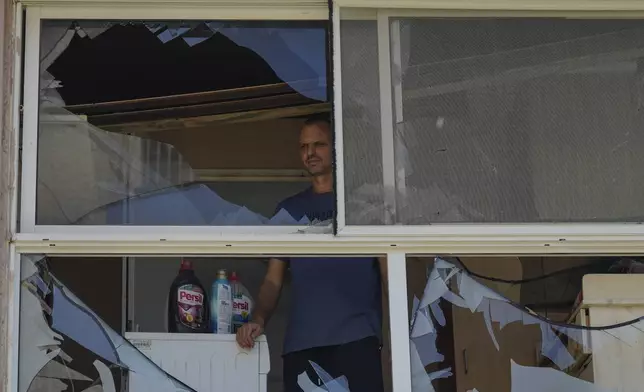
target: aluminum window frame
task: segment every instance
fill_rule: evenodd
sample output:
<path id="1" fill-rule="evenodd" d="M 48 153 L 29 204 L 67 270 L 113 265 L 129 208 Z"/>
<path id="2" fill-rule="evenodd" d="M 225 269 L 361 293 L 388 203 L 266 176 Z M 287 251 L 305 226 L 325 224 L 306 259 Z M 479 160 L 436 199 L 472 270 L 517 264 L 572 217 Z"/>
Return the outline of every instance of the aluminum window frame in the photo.
<path id="1" fill-rule="evenodd" d="M 23 107 L 22 111 L 24 115 L 21 138 L 22 148 L 20 202 L 20 224 L 17 232 L 38 234 L 45 238 L 52 234 L 75 234 L 92 233 L 98 238 L 116 233 L 126 233 L 134 237 L 151 233 L 159 234 L 159 238 L 189 235 L 214 237 L 244 235 L 260 236 L 269 235 L 292 236 L 295 241 L 311 227 L 298 225 L 280 226 L 181 226 L 71 225 L 40 225 L 36 223 L 38 154 L 40 55 L 41 20 L 64 19 L 138 20 L 224 20 L 247 21 L 267 20 L 294 21 L 302 20 L 329 21 L 329 9 L 312 6 L 313 1 L 301 1 L 302 6 L 297 8 L 295 1 L 276 1 L 274 8 L 270 1 L 260 0 L 233 5 L 227 2 L 209 1 L 198 1 L 187 3 L 167 1 L 161 6 L 153 1 L 140 1 L 131 5 L 119 2 L 83 1 L 71 5 L 67 2 L 43 1 L 27 2 L 25 24 Z M 332 237 L 331 228 L 327 233 L 316 233 L 315 235 Z"/>
<path id="2" fill-rule="evenodd" d="M 397 50 L 391 31 L 392 18 L 411 17 L 448 17 L 452 18 L 483 17 L 525 17 L 583 18 L 590 19 L 603 18 L 644 19 L 644 2 L 628 1 L 617 1 L 613 4 L 568 0 L 555 2 L 539 0 L 522 1 L 500 0 L 493 1 L 471 0 L 444 1 L 440 0 L 405 0 L 384 5 L 378 0 L 336 0 L 333 18 L 335 43 L 334 50 L 339 52 L 340 29 L 339 24 L 341 19 L 360 20 L 375 20 L 377 24 L 378 48 L 378 67 L 380 86 L 380 96 L 383 178 L 385 187 L 397 188 L 394 147 L 395 143 L 393 119 L 400 107 L 400 102 L 396 102 L 397 90 L 392 84 L 391 57 Z M 459 238 L 466 247 L 470 244 L 477 243 L 484 254 L 490 252 L 483 249 L 485 241 L 498 246 L 493 253 L 505 250 L 509 244 L 527 242 L 537 247 L 532 249 L 524 248 L 523 252 L 550 253 L 553 246 L 564 253 L 613 253 L 620 246 L 631 247 L 626 243 L 644 241 L 644 222 L 602 223 L 447 223 L 420 225 L 356 225 L 348 224 L 345 217 L 337 220 L 337 236 L 345 238 L 361 238 L 378 237 L 404 241 L 421 240 L 435 245 L 451 238 Z M 338 188 L 345 192 L 344 171 L 338 178 Z M 336 125 L 336 135 L 343 135 L 341 120 Z M 644 248 L 636 245 L 632 250 L 640 254 Z M 460 253 L 463 249 L 455 247 L 448 253 Z M 341 62 L 339 54 L 334 53 L 334 62 Z M 335 96 L 341 96 L 341 90 L 335 90 Z M 395 206 L 395 200 L 390 201 L 389 206 Z M 336 72 L 342 66 L 336 64 Z M 336 113 L 336 120 L 342 117 Z"/>

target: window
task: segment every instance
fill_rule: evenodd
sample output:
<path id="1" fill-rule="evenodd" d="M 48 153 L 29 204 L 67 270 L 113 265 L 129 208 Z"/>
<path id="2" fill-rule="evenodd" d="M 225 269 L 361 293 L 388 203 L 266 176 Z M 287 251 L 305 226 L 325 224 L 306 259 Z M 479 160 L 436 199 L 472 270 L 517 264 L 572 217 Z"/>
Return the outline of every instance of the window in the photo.
<path id="1" fill-rule="evenodd" d="M 623 283 L 636 276 L 617 273 L 633 273 L 643 265 L 638 257 L 472 257 L 448 258 L 407 255 L 408 305 L 412 314 L 410 345 L 412 391 L 521 391 L 572 390 L 581 392 L 602 391 L 618 387 L 620 377 L 610 369 L 610 362 L 625 356 L 641 337 L 641 315 L 602 305 L 594 295 L 611 286 L 610 280 L 614 277 Z"/>
<path id="2" fill-rule="evenodd" d="M 241 351 L 231 333 L 167 333 L 174 316 L 169 313 L 169 293 L 175 279 L 187 260 L 205 291 L 179 285 L 179 289 L 202 293 L 208 307 L 214 292 L 210 287 L 224 269 L 229 279 L 233 271 L 250 294 L 250 313 L 255 310 L 257 296 L 266 271 L 266 257 L 182 257 L 174 255 L 158 255 L 151 257 L 67 257 L 24 255 L 21 262 L 20 308 L 19 391 L 32 391 L 38 389 L 50 391 L 100 389 L 105 392 L 150 390 L 163 391 L 283 391 L 292 374 L 282 375 L 283 354 L 296 353 L 298 345 L 309 344 L 309 340 L 348 339 L 360 329 L 371 328 L 378 334 L 359 339 L 354 349 L 359 351 L 368 346 L 362 362 L 354 365 L 384 370 L 380 381 L 391 391 L 391 367 L 386 352 L 381 363 L 380 344 L 389 347 L 388 310 L 386 295 L 380 288 L 375 257 L 366 256 L 362 259 L 339 257 L 323 260 L 303 257 L 290 261 L 298 264 L 302 275 L 302 263 L 348 263 L 347 274 L 340 279 L 337 275 L 323 272 L 309 283 L 330 287 L 356 279 L 371 280 L 377 290 L 361 298 L 350 298 L 351 305 L 311 297 L 308 303 L 296 300 L 303 281 L 287 277 L 281 290 L 281 298 L 263 334 L 252 349 Z M 297 384 L 305 391 L 314 386 L 344 385 L 354 376 L 339 369 L 355 369 L 340 358 L 330 359 L 329 354 L 321 354 L 317 363 L 303 370 L 304 376 L 297 377 Z M 368 301 L 373 312 L 354 314 L 341 328 L 323 329 L 333 325 L 331 312 L 349 312 L 359 301 Z M 318 330 L 312 325 L 305 331 L 290 328 L 307 318 L 320 321 Z M 355 275 L 371 267 L 370 262 L 375 270 L 362 276 Z M 284 360 L 297 361 L 299 353 Z M 299 318 L 295 319 L 293 309 L 299 309 Z M 311 334 L 306 342 L 302 332 Z M 336 289 L 347 291 L 346 285 Z"/>
<path id="3" fill-rule="evenodd" d="M 642 158 L 639 152 L 644 141 L 640 136 L 642 95 L 641 48 L 644 37 L 641 20 L 586 20 L 543 18 L 459 18 L 395 17 L 395 12 L 379 30 L 376 20 L 345 20 L 341 21 L 346 225 L 423 225 L 460 222 L 483 223 L 641 222 L 644 211 L 639 201 Z"/>
<path id="4" fill-rule="evenodd" d="M 633 288 L 641 286 L 642 258 L 637 256 L 593 257 L 540 257 L 530 256 L 442 257 L 397 253 L 388 255 L 389 279 L 402 276 L 407 292 L 400 293 L 389 280 L 389 301 L 383 301 L 383 313 L 390 316 L 391 331 L 385 322 L 383 361 L 385 387 L 393 377 L 394 392 L 408 379 L 412 391 L 499 390 L 541 391 L 550 388 L 590 392 L 616 387 L 635 381 L 638 377 L 625 379 L 620 361 L 631 361 L 641 353 L 641 299 Z M 124 385 L 188 391 L 206 390 L 212 378 L 194 376 L 183 363 L 213 357 L 212 370 L 221 369 L 232 358 L 242 379 L 213 377 L 219 388 L 232 390 L 226 380 L 233 381 L 240 390 L 255 390 L 258 376 L 270 391 L 283 388 L 280 354 L 295 285 L 287 278 L 281 300 L 263 340 L 242 359 L 226 353 L 226 335 L 203 335 L 209 345 L 206 351 L 174 352 L 174 361 L 163 362 L 164 355 L 153 346 L 173 336 L 165 335 L 167 293 L 183 256 L 158 254 L 150 257 L 108 257 L 23 255 L 21 260 L 20 297 L 19 390 L 81 388 L 99 385 L 106 391 L 117 391 Z M 264 257 L 201 256 L 188 258 L 207 291 L 220 270 L 235 271 L 254 297 L 265 271 Z M 321 369 L 308 376 L 313 383 L 333 385 Z M 344 386 L 342 376 L 329 369 L 332 379 Z M 173 334 L 185 344 L 195 335 Z M 270 369 L 258 359 L 270 355 Z M 261 352 L 266 341 L 270 347 L 269 354 Z M 400 354 L 407 352 L 407 366 Z M 190 380 L 187 386 L 178 380 Z"/>
<path id="5" fill-rule="evenodd" d="M 23 205 L 23 227 L 29 227 L 30 218 L 39 226 L 83 225 L 102 226 L 292 226 L 289 232 L 297 232 L 297 227 L 322 226 L 321 231 L 329 232 L 335 209 L 333 189 L 321 196 L 316 211 L 279 203 L 310 188 L 309 170 L 303 165 L 298 137 L 306 119 L 315 118 L 330 120 L 330 96 L 327 87 L 327 21 L 214 21 L 64 20 L 43 18 L 40 26 L 39 109 L 37 140 L 37 180 L 35 200 L 29 198 L 31 185 L 27 185 Z M 325 163 L 332 177 L 332 128 L 327 135 Z"/>

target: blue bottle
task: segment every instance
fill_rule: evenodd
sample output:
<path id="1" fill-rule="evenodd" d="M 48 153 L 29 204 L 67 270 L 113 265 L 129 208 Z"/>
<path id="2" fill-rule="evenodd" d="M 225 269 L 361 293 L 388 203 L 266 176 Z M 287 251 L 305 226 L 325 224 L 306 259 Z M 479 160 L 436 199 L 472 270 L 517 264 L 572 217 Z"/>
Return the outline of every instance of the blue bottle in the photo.
<path id="1" fill-rule="evenodd" d="M 218 271 L 217 279 L 212 284 L 210 309 L 211 331 L 217 334 L 228 334 L 232 333 L 232 295 L 230 282 L 227 280 L 226 271 L 222 269 Z"/>

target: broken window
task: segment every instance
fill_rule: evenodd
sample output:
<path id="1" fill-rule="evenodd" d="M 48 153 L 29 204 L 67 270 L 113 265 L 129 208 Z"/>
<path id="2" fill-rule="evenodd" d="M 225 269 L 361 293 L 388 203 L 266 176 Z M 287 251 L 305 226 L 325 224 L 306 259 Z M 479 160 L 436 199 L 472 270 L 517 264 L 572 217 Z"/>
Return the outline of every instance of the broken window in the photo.
<path id="1" fill-rule="evenodd" d="M 30 255 L 22 257 L 20 302 L 19 392 L 61 391 L 114 392 L 162 391 L 175 392 L 264 391 L 279 392 L 284 390 L 283 353 L 302 340 L 301 334 L 287 342 L 287 328 L 290 324 L 295 293 L 301 290 L 301 280 L 295 282 L 291 273 L 286 277 L 279 301 L 263 334 L 252 349 L 240 348 L 230 333 L 169 333 L 168 294 L 173 281 L 178 275 L 182 258 L 174 256 L 119 257 L 53 256 Z M 249 312 L 253 311 L 266 270 L 266 257 L 221 257 L 189 257 L 190 263 L 200 283 L 205 286 L 206 304 L 212 295 L 211 284 L 223 269 L 231 277 L 233 272 L 251 296 Z M 338 360 L 324 355 L 297 375 L 297 384 L 305 392 L 350 392 L 352 380 L 334 365 Z M 316 284 L 319 292 L 329 288 L 345 287 L 363 271 L 357 258 L 330 257 L 326 259 L 301 257 L 298 262 L 318 263 Z M 348 338 L 365 319 L 350 318 L 346 326 L 322 330 L 309 327 L 313 339 Z M 337 308 L 330 309 L 324 301 L 315 298 L 314 317 L 321 319 Z M 375 329 L 386 317 L 386 307 L 381 313 L 364 316 Z M 383 384 L 388 385 L 391 375 L 390 362 L 383 362 Z M 337 265 L 348 264 L 345 276 L 337 277 Z M 386 346 L 390 338 L 385 328 L 380 335 L 382 344 Z M 378 361 L 378 339 L 372 335 L 374 351 Z M 377 284 L 374 273 L 361 279 Z M 366 299 L 386 303 L 366 293 Z"/>
<path id="2" fill-rule="evenodd" d="M 20 319 L 19 392 L 45 391 L 50 392 L 62 391 L 110 392 L 127 391 L 126 379 L 127 371 L 144 380 L 151 390 L 174 392 L 196 392 L 164 371 L 105 322 L 49 271 L 47 258 L 36 256 L 24 256 L 21 270 Z"/>
<path id="3" fill-rule="evenodd" d="M 391 18 L 389 22 L 389 41 L 379 48 L 390 46 L 390 74 L 379 75 L 377 22 L 373 20 L 341 20 L 344 141 L 347 225 L 399 224 L 414 225 L 460 222 L 506 223 L 525 222 L 641 222 L 644 211 L 639 195 L 644 191 L 642 179 L 644 137 L 642 127 L 644 26 L 640 20 L 590 20 L 526 18 Z M 391 78 L 391 94 L 386 93 L 377 82 Z M 390 102 L 380 102 L 390 94 L 392 114 L 379 112 Z"/>
<path id="4" fill-rule="evenodd" d="M 436 257 L 408 256 L 407 275 L 412 390 L 416 392 L 542 392 L 547 391 L 610 392 L 639 380 L 619 376 L 625 370 L 615 362 L 640 359 L 643 328 L 639 305 L 615 306 L 600 293 L 614 279 L 644 272 L 644 259 L 637 257 Z M 33 255 L 22 258 L 20 302 L 19 391 L 24 392 L 71 390 L 97 392 L 136 390 L 183 391 L 230 390 L 230 379 L 241 389 L 255 387 L 259 376 L 269 392 L 283 390 L 282 349 L 294 288 L 291 278 L 286 279 L 281 300 L 257 348 L 243 354 L 236 345 L 232 351 L 198 341 L 190 343 L 191 335 L 166 333 L 166 295 L 178 269 L 179 257 L 46 257 Z M 265 264 L 258 258 L 193 257 L 191 261 L 200 280 L 207 286 L 222 270 L 235 271 L 254 298 L 265 273 Z M 298 375 L 297 383 L 304 392 L 357 392 L 349 377 L 327 363 L 311 361 L 308 370 Z M 385 327 L 382 336 L 383 381 L 387 392 L 391 371 L 389 364 L 389 331 Z M 190 369 L 209 363 L 211 376 L 202 377 Z M 319 283 L 333 285 L 338 276 L 327 273 Z M 232 365 L 231 377 L 222 377 L 220 372 Z M 177 343 L 184 347 L 193 343 L 191 350 L 176 350 Z M 390 306 L 383 300 L 384 322 Z M 352 263 L 341 257 L 329 263 Z M 327 310 L 315 307 L 321 318 Z M 346 279 L 354 279 L 350 265 Z M 176 349 L 163 351 L 160 343 Z M 346 331 L 339 328 L 331 333 L 341 335 Z M 228 338 L 220 334 L 207 336 Z"/>
<path id="5" fill-rule="evenodd" d="M 642 259 L 621 257 L 590 258 L 558 257 L 487 257 L 441 258 L 409 257 L 407 263 L 411 313 L 410 344 L 412 390 L 416 392 L 504 392 L 542 392 L 546 391 L 609 392 L 625 386 L 618 376 L 621 367 L 614 362 L 616 356 L 623 360 L 633 353 L 640 352 L 644 328 L 642 317 L 636 310 L 585 302 L 586 296 L 592 296 L 592 279 L 595 285 L 610 274 L 642 271 Z"/>
<path id="6" fill-rule="evenodd" d="M 305 120 L 314 116 L 329 119 L 330 109 L 327 78 L 327 28 L 325 22 L 115 21 L 80 21 L 43 20 L 41 30 L 40 63 L 40 96 L 36 225 L 152 225 L 201 226 L 320 225 L 326 228 L 333 218 L 335 198 L 329 193 L 322 211 L 296 211 L 278 206 L 282 200 L 309 188 L 310 178 L 301 157 L 299 134 Z"/>

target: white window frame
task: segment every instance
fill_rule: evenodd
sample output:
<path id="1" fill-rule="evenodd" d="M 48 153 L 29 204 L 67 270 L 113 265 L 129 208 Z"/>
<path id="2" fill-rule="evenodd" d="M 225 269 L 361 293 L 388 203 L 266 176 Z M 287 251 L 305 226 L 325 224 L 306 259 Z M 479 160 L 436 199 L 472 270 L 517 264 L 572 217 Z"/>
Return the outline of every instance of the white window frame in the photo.
<path id="1" fill-rule="evenodd" d="M 218 0 L 197 0 L 187 4 L 180 1 L 160 1 L 164 6 L 150 0 L 140 0 L 134 3 L 89 0 L 71 4 L 65 1 L 51 0 L 29 1 L 25 3 L 26 15 L 24 89 L 22 147 L 22 179 L 20 199 L 20 232 L 40 235 L 44 238 L 56 234 L 82 235 L 91 234 L 98 238 L 116 234 L 135 237 L 153 234 L 162 239 L 190 236 L 221 237 L 242 235 L 291 237 L 296 241 L 315 228 L 297 225 L 280 226 L 184 226 L 50 225 L 36 225 L 38 141 L 40 38 L 41 21 L 45 19 L 156 20 L 315 20 L 329 21 L 328 6 L 320 7 L 321 0 L 277 0 L 252 0 L 234 6 L 229 2 Z M 332 237 L 330 227 L 325 234 L 319 233 L 314 235 Z"/>
<path id="2" fill-rule="evenodd" d="M 404 0 L 393 2 L 377 0 L 336 0 L 333 17 L 334 27 L 334 46 L 335 104 L 341 106 L 341 61 L 339 53 L 341 31 L 339 24 L 342 19 L 365 19 L 377 21 L 378 46 L 383 177 L 383 183 L 391 189 L 401 186 L 395 164 L 393 118 L 400 115 L 399 89 L 392 85 L 391 62 L 390 54 L 399 51 L 390 35 L 390 19 L 398 17 L 540 17 L 617 18 L 644 19 L 644 2 L 632 1 L 619 1 L 611 2 L 567 0 L 550 1 L 538 0 L 468 0 Z M 415 239 L 430 243 L 437 243 L 454 240 L 461 243 L 451 249 L 451 253 L 460 252 L 470 244 L 477 244 L 476 248 L 485 253 L 495 253 L 511 244 L 530 243 L 535 246 L 523 251 L 549 254 L 554 248 L 559 253 L 599 253 L 631 250 L 636 253 L 644 252 L 644 246 L 639 245 L 644 239 L 644 225 L 640 223 L 547 223 L 488 224 L 466 223 L 423 225 L 351 225 L 346 223 L 346 211 L 338 209 L 337 237 L 358 239 L 379 237 L 392 242 L 409 242 Z M 338 165 L 337 186 L 343 201 L 345 197 L 344 165 Z M 343 141 L 341 109 L 336 107 L 335 115 L 336 121 L 335 130 L 339 144 Z M 336 145 L 337 155 L 343 154 L 344 149 Z M 388 204 L 395 207 L 395 200 L 390 200 Z M 491 245 L 486 251 L 484 243 Z"/>
<path id="3" fill-rule="evenodd" d="M 343 150 L 341 65 L 340 42 L 341 33 L 339 23 L 342 14 L 358 18 L 378 18 L 381 53 L 390 47 L 388 18 L 396 16 L 459 16 L 484 15 L 606 17 L 644 18 L 644 2 L 616 1 L 614 12 L 597 8 L 606 2 L 597 2 L 594 12 L 586 3 L 564 0 L 539 8 L 537 0 L 519 4 L 532 4 L 532 8 L 519 6 L 512 1 L 480 2 L 450 2 L 451 8 L 439 1 L 427 0 L 415 3 L 411 0 L 389 6 L 421 5 L 426 9 L 376 9 L 379 3 L 362 0 L 339 0 L 334 6 L 332 31 L 333 37 L 334 102 L 336 146 L 337 237 L 330 234 L 293 234 L 299 230 L 304 232 L 306 227 L 290 226 L 50 226 L 35 224 L 38 108 L 39 23 L 34 23 L 42 18 L 169 19 L 216 19 L 250 20 L 271 18 L 280 19 L 323 19 L 329 17 L 322 9 L 283 7 L 270 7 L 265 0 L 254 0 L 251 6 L 217 6 L 217 1 L 197 0 L 186 5 L 163 1 L 162 7 L 151 0 L 144 0 L 125 6 L 117 1 L 112 8 L 107 1 L 89 0 L 75 4 L 53 0 L 38 0 L 27 7 L 27 28 L 25 40 L 25 65 L 22 186 L 21 193 L 21 227 L 16 239 L 25 245 L 48 248 L 65 243 L 102 244 L 166 242 L 195 242 L 210 241 L 209 249 L 250 242 L 311 243 L 365 249 L 380 244 L 410 252 L 480 254 L 541 254 L 640 253 L 644 252 L 644 225 L 635 223 L 539 224 L 445 224 L 418 226 L 391 225 L 361 226 L 346 224 Z M 380 56 L 381 82 L 391 81 L 388 56 Z M 393 136 L 392 109 L 381 122 L 389 124 L 383 131 L 383 143 Z M 391 107 L 392 94 L 383 87 L 383 107 Z M 382 174 L 390 183 L 396 174 L 390 164 L 388 172 Z M 368 5 L 369 9 L 344 8 L 343 4 Z M 384 148 L 386 161 L 392 162 L 391 149 Z M 473 4 L 486 4 L 490 6 L 474 8 Z M 273 10 L 265 15 L 265 8 Z"/>

